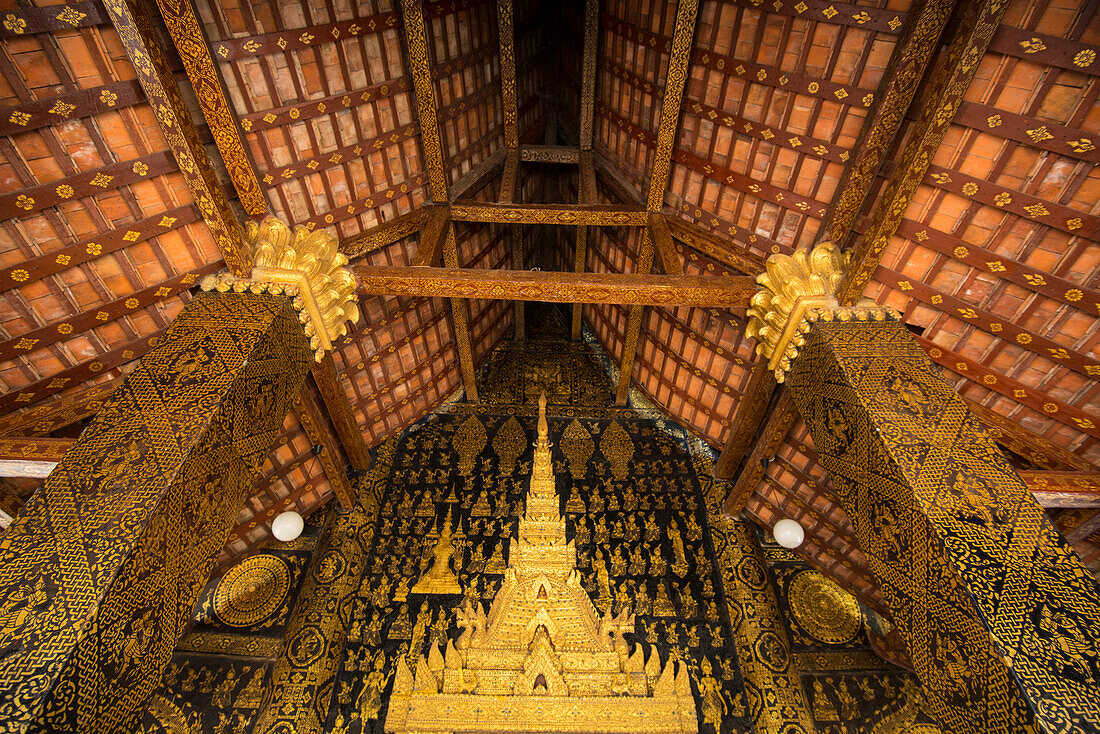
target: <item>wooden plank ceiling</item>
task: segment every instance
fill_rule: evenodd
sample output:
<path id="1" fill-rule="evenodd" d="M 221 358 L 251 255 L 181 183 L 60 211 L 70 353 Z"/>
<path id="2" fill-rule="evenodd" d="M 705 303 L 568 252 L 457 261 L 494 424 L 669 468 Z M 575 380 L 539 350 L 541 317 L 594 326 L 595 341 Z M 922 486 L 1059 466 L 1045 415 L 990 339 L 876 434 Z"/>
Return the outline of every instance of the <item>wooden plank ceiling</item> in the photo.
<path id="1" fill-rule="evenodd" d="M 646 275 L 656 247 L 658 270 L 690 276 L 756 274 L 767 255 L 808 246 L 821 239 L 846 186 L 856 204 L 835 237 L 857 247 L 889 192 L 884 184 L 899 166 L 945 56 L 937 53 L 895 129 L 883 120 L 888 65 L 901 60 L 917 14 L 937 3 L 724 0 L 569 2 L 454 0 L 423 2 L 424 51 L 408 48 L 408 8 L 389 0 L 349 4 L 326 0 L 193 0 L 194 16 L 148 4 L 154 34 L 183 40 L 183 59 L 170 42 L 161 44 L 213 176 L 213 191 L 239 219 L 268 212 L 300 225 L 334 228 L 357 265 L 373 269 L 417 264 L 490 269 L 522 268 Z M 1011 0 L 960 106 L 872 270 L 864 294 L 897 308 L 930 354 L 1024 469 L 1095 473 L 1100 462 L 1098 333 L 1100 269 L 1098 50 L 1100 30 L 1094 1 Z M 162 130 L 128 31 L 98 1 L 53 4 L 0 11 L 0 171 L 0 435 L 26 449 L 36 437 L 71 438 L 186 303 L 196 280 L 225 266 L 212 223 Z M 226 561 L 267 537 L 266 520 L 288 506 L 309 513 L 341 489 L 349 425 L 371 447 L 434 408 L 464 383 L 457 345 L 468 332 L 471 365 L 479 365 L 502 339 L 523 333 L 523 310 L 502 299 L 469 299 L 464 331 L 444 298 L 362 295 L 360 323 L 340 344 L 286 425 L 222 558 Z M 740 309 L 633 306 L 585 305 L 583 317 L 614 360 L 631 363 L 632 385 L 718 450 L 728 443 L 744 394 L 768 396 L 749 385 L 754 350 Z M 743 450 L 760 469 L 740 473 L 746 514 L 768 527 L 781 515 L 799 519 L 809 530 L 804 554 L 875 604 L 875 589 L 804 428 L 772 410 L 746 427 Z M 1100 521 L 1092 508 L 1051 509 L 1093 569 L 1100 573 Z M 516 205 L 579 203 L 611 227 L 548 226 L 537 217 L 511 221 Z M 0 485 L 0 510 L 15 512 L 37 481 L 11 478 Z M 431 126 L 416 92 L 417 68 L 429 70 L 435 113 Z M 883 159 L 866 160 L 865 127 L 886 131 Z M 679 109 L 667 94 L 670 67 L 686 78 Z M 452 221 L 421 209 L 432 201 L 462 203 Z M 857 162 L 866 197 L 850 185 Z M 650 228 L 612 223 L 608 211 Z M 350 420 L 332 413 L 346 404 Z"/>

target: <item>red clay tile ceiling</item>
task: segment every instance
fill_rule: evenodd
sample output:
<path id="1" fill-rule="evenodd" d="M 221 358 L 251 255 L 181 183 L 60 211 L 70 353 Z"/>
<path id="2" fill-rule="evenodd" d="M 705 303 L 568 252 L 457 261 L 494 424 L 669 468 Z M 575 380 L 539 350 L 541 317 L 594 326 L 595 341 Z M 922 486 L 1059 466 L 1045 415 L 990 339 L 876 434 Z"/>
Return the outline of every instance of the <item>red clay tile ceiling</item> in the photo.
<path id="1" fill-rule="evenodd" d="M 1100 464 L 1098 321 L 1100 314 L 1098 42 L 1095 5 L 1014 0 L 983 57 L 975 78 L 865 292 L 902 312 L 917 337 L 986 423 L 995 427 L 1021 467 L 1095 472 Z M 107 13 L 96 1 L 1 10 L 0 103 L 0 412 L 6 437 L 73 436 L 186 303 L 196 280 L 225 266 Z M 709 0 L 700 2 L 664 211 L 717 236 L 721 248 L 676 242 L 687 274 L 750 273 L 763 256 L 814 244 L 851 163 L 860 131 L 879 103 L 884 74 L 906 25 L 908 2 Z M 429 201 L 428 178 L 399 4 L 381 1 L 346 6 L 320 0 L 195 1 L 198 20 L 270 212 L 296 224 L 330 227 L 344 240 L 417 209 Z M 361 297 L 362 319 L 332 355 L 341 386 L 367 444 L 375 445 L 434 408 L 462 385 L 453 325 L 444 299 Z M 600 3 L 594 111 L 600 202 L 641 199 L 650 179 L 676 12 L 676 4 L 623 0 Z M 755 356 L 740 313 L 712 309 L 646 308 L 632 374 L 635 387 L 717 449 L 725 443 Z M 423 4 L 444 166 L 449 185 L 503 154 L 505 129 L 496 2 L 455 0 Z M 583 4 L 517 0 L 514 7 L 518 133 L 525 142 L 576 145 L 582 92 Z M 874 585 L 804 429 L 796 423 L 756 488 L 745 512 L 768 527 L 780 516 L 796 517 L 807 527 L 806 555 L 874 603 Z M 227 560 L 266 538 L 268 518 L 290 505 L 308 513 L 328 499 L 332 489 L 303 426 L 291 414 L 223 555 Z M 571 269 L 575 229 L 462 223 L 456 229 L 459 264 L 465 267 Z M 635 228 L 590 228 L 586 268 L 595 272 L 633 272 L 641 237 Z M 579 188 L 575 167 L 525 162 L 520 168 L 520 201 L 574 202 Z M 476 365 L 513 331 L 516 310 L 505 301 L 470 303 L 472 355 Z M 911 134 L 939 55 L 924 80 L 846 244 L 856 245 Z M 239 218 L 246 218 L 181 63 L 167 41 L 169 60 L 224 191 Z M 614 361 L 619 361 L 627 327 L 625 308 L 585 306 L 584 318 Z M 1100 540 L 1092 510 L 1051 511 L 1094 569 L 1100 572 Z M 409 265 L 419 244 L 415 234 L 361 256 L 370 264 Z M 4 506 L 17 509 L 35 482 L 15 479 L 0 486 Z M 495 201 L 500 181 L 489 181 L 473 198 Z"/>

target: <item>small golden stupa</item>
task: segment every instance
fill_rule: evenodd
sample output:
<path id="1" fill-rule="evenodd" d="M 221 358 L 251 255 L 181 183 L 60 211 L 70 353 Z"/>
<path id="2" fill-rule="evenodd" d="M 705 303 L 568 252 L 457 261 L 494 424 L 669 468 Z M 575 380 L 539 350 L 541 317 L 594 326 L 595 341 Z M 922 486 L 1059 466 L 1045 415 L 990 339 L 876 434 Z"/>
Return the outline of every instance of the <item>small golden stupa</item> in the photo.
<path id="1" fill-rule="evenodd" d="M 520 520 L 517 538 L 511 539 L 505 580 L 486 614 L 481 605 L 468 601 L 457 617 L 463 634 L 442 653 L 435 647 L 417 659 L 415 673 L 401 656 L 385 722 L 386 732 L 584 732 L 590 734 L 628 734 L 693 733 L 698 730 L 696 709 L 686 666 L 670 659 L 662 670 L 655 650 L 646 662 L 642 649 L 623 639 L 634 630 L 634 617 L 626 608 L 616 616 L 599 613 L 580 584 L 574 543 L 568 542 L 552 468 L 546 416 L 545 393 L 539 399 L 538 437 L 525 514 Z"/>

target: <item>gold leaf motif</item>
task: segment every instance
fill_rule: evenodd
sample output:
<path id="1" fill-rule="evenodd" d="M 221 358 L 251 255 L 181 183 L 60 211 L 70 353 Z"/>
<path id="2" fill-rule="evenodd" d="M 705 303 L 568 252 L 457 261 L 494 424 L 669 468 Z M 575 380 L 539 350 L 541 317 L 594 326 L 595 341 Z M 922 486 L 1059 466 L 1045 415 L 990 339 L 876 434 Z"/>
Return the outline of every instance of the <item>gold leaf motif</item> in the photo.
<path id="1" fill-rule="evenodd" d="M 20 35 L 24 33 L 26 28 L 26 21 L 22 18 L 15 16 L 14 14 L 8 13 L 5 17 L 3 24 L 7 30 L 17 35 Z"/>
<path id="2" fill-rule="evenodd" d="M 1083 296 L 1083 292 L 1079 289 L 1074 288 L 1069 290 L 1065 294 L 1065 298 L 1072 302 L 1076 302 L 1080 300 Z"/>
<path id="3" fill-rule="evenodd" d="M 835 91 L 834 94 L 838 100 L 842 100 L 849 96 L 848 93 L 844 88 L 840 88 Z"/>
<path id="4" fill-rule="evenodd" d="M 1040 52 L 1047 48 L 1040 38 L 1032 37 L 1030 40 L 1020 41 L 1018 45 L 1023 49 L 1026 54 L 1032 54 Z"/>
<path id="5" fill-rule="evenodd" d="M 860 25 L 865 24 L 871 20 L 871 16 L 865 11 L 860 12 L 855 14 L 851 17 Z"/>
<path id="6" fill-rule="evenodd" d="M 1004 272 L 1006 269 L 1002 262 L 998 260 L 994 261 L 987 262 L 987 266 L 991 272 Z"/>
<path id="7" fill-rule="evenodd" d="M 117 94 L 108 90 L 102 90 L 99 98 L 101 103 L 109 107 L 113 107 L 116 105 L 118 98 Z"/>
<path id="8" fill-rule="evenodd" d="M 963 246 L 957 246 L 953 251 L 954 256 L 961 259 L 965 258 L 969 255 L 969 251 L 967 247 Z"/>
<path id="9" fill-rule="evenodd" d="M 68 265 L 72 257 L 68 255 L 58 255 L 55 259 L 56 264 L 64 265 Z"/>
<path id="10" fill-rule="evenodd" d="M 29 273 L 24 269 L 17 269 L 11 272 L 10 277 L 17 282 L 23 282 L 27 281 L 29 277 Z"/>
<path id="11" fill-rule="evenodd" d="M 14 111 L 9 117 L 9 122 L 23 126 L 27 125 L 31 119 L 31 115 L 27 113 L 19 111 Z"/>
<path id="12" fill-rule="evenodd" d="M 1067 142 L 1067 145 L 1072 148 L 1075 152 L 1082 153 L 1090 152 L 1095 149 L 1095 146 L 1090 139 L 1083 137 L 1079 139 Z"/>
<path id="13" fill-rule="evenodd" d="M 964 195 L 971 196 L 977 193 L 979 188 L 977 184 L 973 182 L 968 182 L 962 186 L 962 192 Z"/>
<path id="14" fill-rule="evenodd" d="M 1023 208 L 1031 217 L 1038 217 L 1047 215 L 1050 213 L 1043 204 L 1038 203 Z"/>
<path id="15" fill-rule="evenodd" d="M 1025 131 L 1028 136 L 1033 142 L 1038 143 L 1053 138 L 1053 135 L 1047 130 L 1046 126 L 1041 126 L 1034 129 L 1030 129 Z"/>
<path id="16" fill-rule="evenodd" d="M 816 94 L 819 90 L 820 86 L 818 82 L 814 81 L 809 83 L 807 87 L 808 92 L 812 94 Z"/>
<path id="17" fill-rule="evenodd" d="M 132 171 L 139 176 L 143 176 L 147 175 L 149 169 L 147 165 L 141 161 L 137 161 L 133 164 Z"/>
<path id="18" fill-rule="evenodd" d="M 501 426 L 494 437 L 492 445 L 499 459 L 499 471 L 502 476 L 510 475 L 514 471 L 519 458 L 525 449 L 527 444 L 526 434 L 515 417 L 513 416 Z"/>
<path id="19" fill-rule="evenodd" d="M 803 13 L 809 8 L 804 2 L 800 2 L 793 7 L 799 15 Z"/>
<path id="20" fill-rule="evenodd" d="M 57 101 L 48 111 L 49 113 L 58 115 L 62 117 L 68 117 L 75 109 L 75 105 L 61 101 Z"/>
<path id="21" fill-rule="evenodd" d="M 158 226 L 165 227 L 165 228 L 170 227 L 177 221 L 177 217 L 171 217 L 166 215 L 158 222 Z"/>
<path id="22" fill-rule="evenodd" d="M 1073 218 L 1066 221 L 1066 225 L 1069 230 L 1073 231 L 1080 228 L 1084 224 L 1080 218 Z"/>
<path id="23" fill-rule="evenodd" d="M 570 472 L 574 479 L 581 479 L 586 475 L 588 461 L 594 451 L 594 443 L 588 431 L 577 418 L 573 420 L 562 434 L 560 447 L 568 462 Z"/>
<path id="24" fill-rule="evenodd" d="M 72 333 L 73 329 L 72 325 L 68 323 L 62 323 L 57 326 L 57 330 L 60 334 L 65 335 Z"/>
<path id="25" fill-rule="evenodd" d="M 86 253 L 95 256 L 101 254 L 102 250 L 102 246 L 95 242 L 91 242 L 86 245 Z"/>
<path id="26" fill-rule="evenodd" d="M 1074 56 L 1073 61 L 1076 66 L 1083 68 L 1092 64 L 1096 58 L 1096 52 L 1091 49 L 1086 49 L 1079 52 Z"/>
<path id="27" fill-rule="evenodd" d="M 894 16 L 888 23 L 888 25 L 892 31 L 896 31 L 902 25 L 902 21 L 900 20 L 899 16 Z"/>
<path id="28" fill-rule="evenodd" d="M 838 12 L 834 6 L 830 5 L 822 11 L 823 15 L 830 20 L 838 14 Z"/>
<path id="29" fill-rule="evenodd" d="M 458 467 L 459 473 L 463 476 L 470 476 L 474 468 L 475 462 L 485 447 L 487 442 L 486 431 L 477 415 L 472 415 L 456 430 L 453 442 L 453 446 L 459 458 Z"/>
<path id="30" fill-rule="evenodd" d="M 66 184 L 61 184 L 56 187 L 55 192 L 58 196 L 64 199 L 68 199 L 72 197 L 74 193 L 73 189 L 70 185 Z"/>
<path id="31" fill-rule="evenodd" d="M 90 181 L 90 184 L 98 187 L 105 188 L 110 184 L 114 177 L 110 175 L 100 172 Z"/>
<path id="32" fill-rule="evenodd" d="M 85 14 L 74 9 L 66 5 L 63 11 L 56 16 L 56 19 L 69 24 L 70 25 L 75 28 L 86 16 Z"/>
<path id="33" fill-rule="evenodd" d="M 1039 274 L 1024 274 L 1024 278 L 1033 286 L 1044 286 L 1047 284 L 1044 277 Z"/>
<path id="34" fill-rule="evenodd" d="M 1006 192 L 1002 192 L 997 194 L 994 198 L 994 202 L 996 206 L 1001 207 L 1005 206 L 1010 203 L 1011 203 L 1012 199 L 1011 195 Z"/>
<path id="35" fill-rule="evenodd" d="M 19 208 L 29 211 L 34 208 L 35 202 L 34 197 L 29 197 L 23 194 L 16 196 L 15 205 Z"/>
<path id="36" fill-rule="evenodd" d="M 136 231 L 128 230 L 123 237 L 123 240 L 130 242 L 136 242 L 140 237 L 140 233 Z"/>
<path id="37" fill-rule="evenodd" d="M 1025 345 L 1031 343 L 1032 339 L 1031 335 L 1025 333 L 1021 333 L 1016 336 L 1016 341 L 1021 344 Z"/>
<path id="38" fill-rule="evenodd" d="M 994 128 L 999 127 L 1002 123 L 1002 119 L 999 114 L 988 117 L 986 121 L 989 128 Z"/>
<path id="39" fill-rule="evenodd" d="M 600 451 L 608 459 L 612 473 L 620 482 L 628 479 L 628 468 L 635 451 L 634 445 L 627 432 L 618 422 L 614 420 L 604 431 L 599 444 Z"/>

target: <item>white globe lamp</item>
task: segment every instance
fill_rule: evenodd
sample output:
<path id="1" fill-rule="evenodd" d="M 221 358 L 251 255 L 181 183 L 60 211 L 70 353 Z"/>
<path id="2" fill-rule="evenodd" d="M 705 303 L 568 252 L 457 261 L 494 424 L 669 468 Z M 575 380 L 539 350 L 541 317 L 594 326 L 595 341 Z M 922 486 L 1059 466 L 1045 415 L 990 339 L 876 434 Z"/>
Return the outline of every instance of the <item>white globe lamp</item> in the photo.
<path id="1" fill-rule="evenodd" d="M 282 542 L 288 542 L 294 540 L 302 533 L 304 526 L 304 521 L 302 517 L 298 512 L 292 511 L 287 511 L 278 515 L 272 522 L 271 527 L 272 533 L 276 539 Z"/>
<path id="2" fill-rule="evenodd" d="M 804 540 L 805 536 L 804 530 L 798 522 L 785 518 L 778 521 L 773 528 L 773 536 L 778 544 L 786 548 L 791 549 L 796 548 L 801 545 Z"/>

